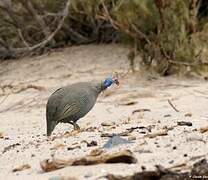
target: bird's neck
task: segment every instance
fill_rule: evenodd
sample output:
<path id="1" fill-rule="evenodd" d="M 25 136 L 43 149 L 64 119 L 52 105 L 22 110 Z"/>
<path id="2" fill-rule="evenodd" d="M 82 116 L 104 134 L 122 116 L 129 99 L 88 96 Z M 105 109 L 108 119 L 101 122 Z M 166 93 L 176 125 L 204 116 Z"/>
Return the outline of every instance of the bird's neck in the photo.
<path id="1" fill-rule="evenodd" d="M 106 89 L 107 88 L 104 84 L 104 82 L 100 82 L 99 84 L 98 82 L 98 88 L 97 86 L 98 93 L 100 93 Z"/>

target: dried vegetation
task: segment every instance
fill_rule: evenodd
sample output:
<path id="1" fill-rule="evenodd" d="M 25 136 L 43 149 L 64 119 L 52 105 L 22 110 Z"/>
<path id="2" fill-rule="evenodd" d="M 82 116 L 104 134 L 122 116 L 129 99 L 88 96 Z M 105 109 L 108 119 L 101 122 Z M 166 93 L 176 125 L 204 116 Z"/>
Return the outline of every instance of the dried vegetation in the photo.
<path id="1" fill-rule="evenodd" d="M 134 71 L 135 64 L 134 59 L 139 54 L 142 58 L 141 65 L 147 70 L 152 70 L 164 75 L 168 75 L 177 72 L 189 73 L 194 71 L 198 74 L 207 71 L 207 41 L 208 31 L 207 14 L 208 4 L 206 0 L 134 0 L 130 1 L 122 0 L 56 0 L 52 1 L 46 0 L 1 0 L 0 5 L 0 59 L 15 58 L 27 54 L 33 54 L 42 53 L 51 48 L 62 47 L 66 45 L 78 44 L 97 43 L 121 42 L 132 45 L 131 46 L 128 56 L 130 63 L 130 68 Z"/>

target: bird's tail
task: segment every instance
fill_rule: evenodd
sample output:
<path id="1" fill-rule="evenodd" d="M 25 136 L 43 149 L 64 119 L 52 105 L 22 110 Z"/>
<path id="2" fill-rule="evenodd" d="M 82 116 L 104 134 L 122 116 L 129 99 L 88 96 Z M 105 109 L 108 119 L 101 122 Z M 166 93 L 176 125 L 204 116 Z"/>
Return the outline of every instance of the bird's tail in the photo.
<path id="1" fill-rule="evenodd" d="M 47 121 L 47 136 L 50 136 L 56 125 L 56 122 L 54 121 Z"/>

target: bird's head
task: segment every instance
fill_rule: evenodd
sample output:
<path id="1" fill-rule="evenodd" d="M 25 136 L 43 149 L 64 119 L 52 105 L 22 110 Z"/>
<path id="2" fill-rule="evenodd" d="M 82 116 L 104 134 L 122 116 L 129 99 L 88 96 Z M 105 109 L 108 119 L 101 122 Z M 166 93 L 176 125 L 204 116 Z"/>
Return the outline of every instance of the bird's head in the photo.
<path id="1" fill-rule="evenodd" d="M 111 86 L 113 84 L 119 85 L 119 82 L 117 77 L 109 77 L 105 79 L 103 85 L 104 83 L 104 87 L 107 88 Z"/>

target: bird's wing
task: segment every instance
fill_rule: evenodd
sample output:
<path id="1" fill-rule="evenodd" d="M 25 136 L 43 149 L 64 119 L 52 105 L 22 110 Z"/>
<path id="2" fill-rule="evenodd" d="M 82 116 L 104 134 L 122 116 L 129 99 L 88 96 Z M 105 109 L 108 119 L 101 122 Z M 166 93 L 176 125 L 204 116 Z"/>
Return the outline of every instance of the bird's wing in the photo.
<path id="1" fill-rule="evenodd" d="M 69 103 L 71 104 L 66 104 L 62 110 L 58 118 L 57 117 L 58 121 L 60 121 L 70 116 L 72 116 L 76 114 L 77 112 L 78 114 L 80 110 L 80 106 L 76 103 Z"/>

